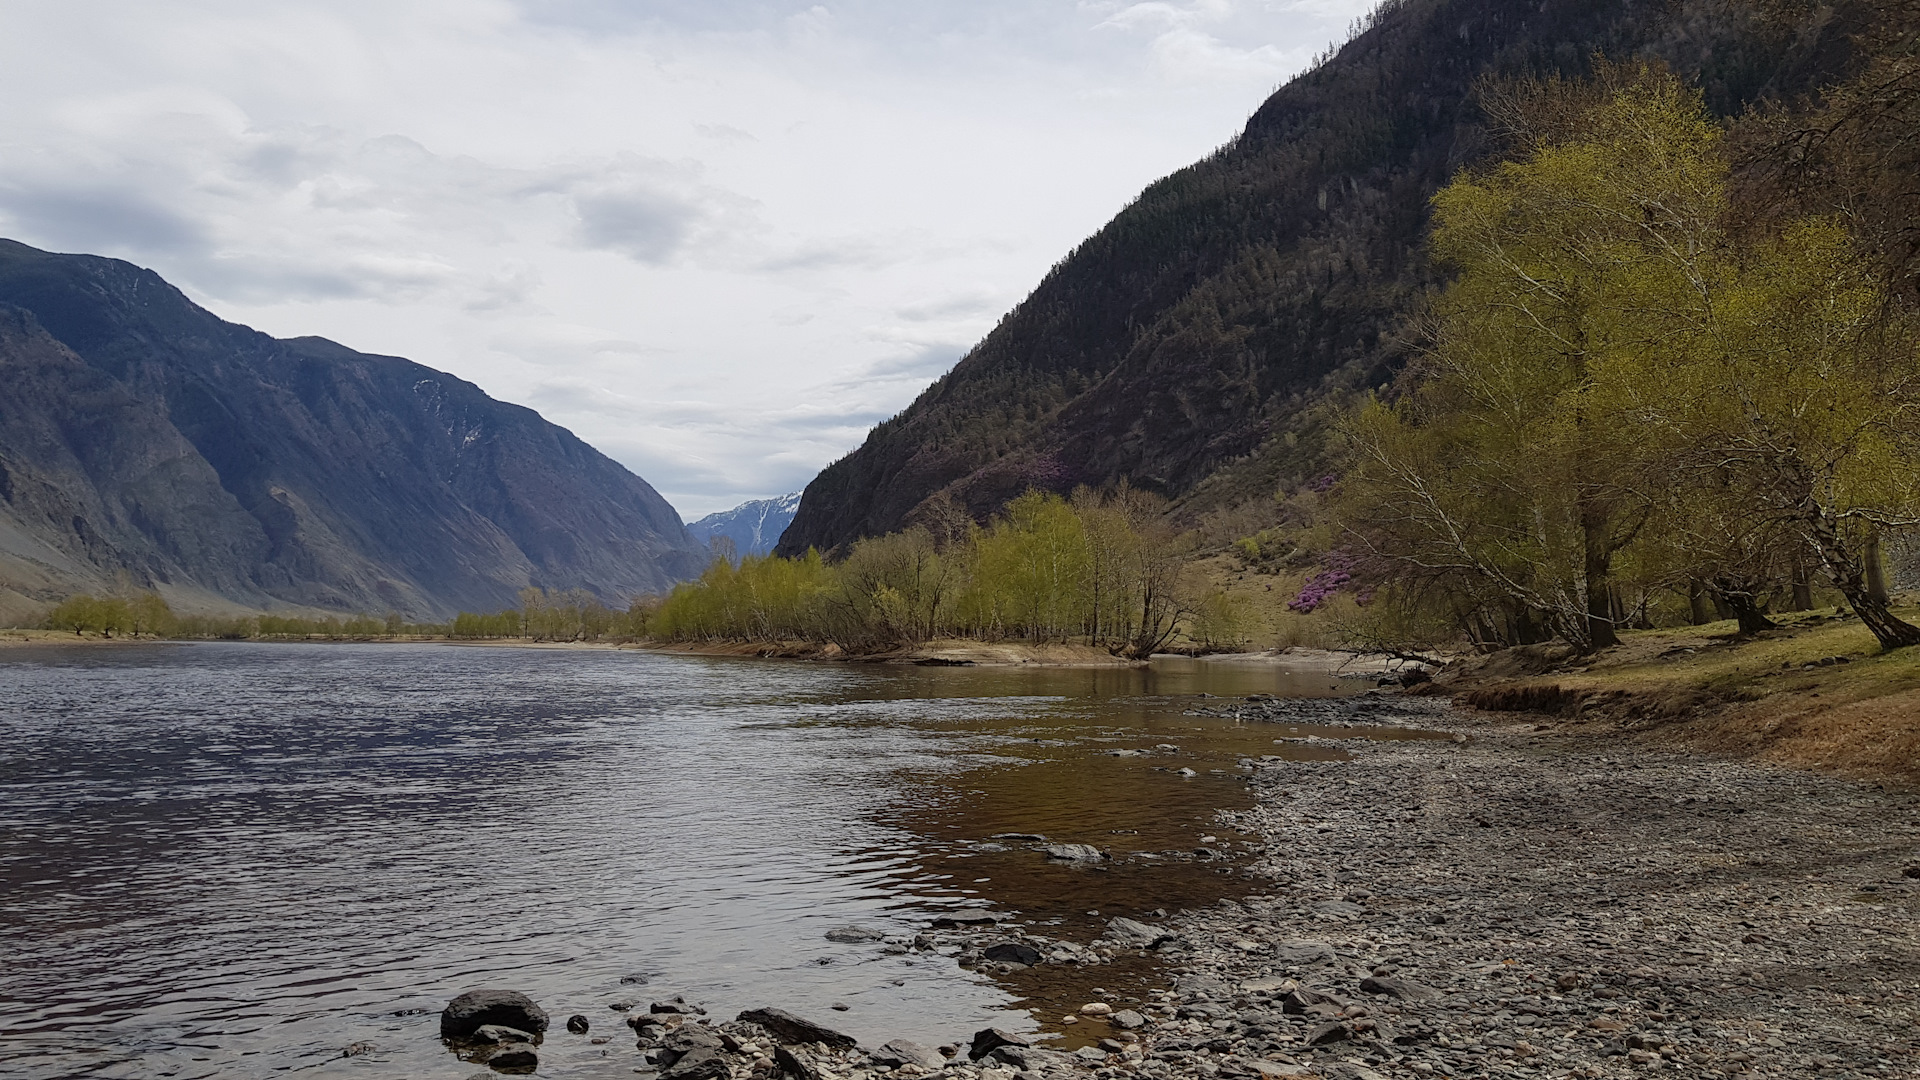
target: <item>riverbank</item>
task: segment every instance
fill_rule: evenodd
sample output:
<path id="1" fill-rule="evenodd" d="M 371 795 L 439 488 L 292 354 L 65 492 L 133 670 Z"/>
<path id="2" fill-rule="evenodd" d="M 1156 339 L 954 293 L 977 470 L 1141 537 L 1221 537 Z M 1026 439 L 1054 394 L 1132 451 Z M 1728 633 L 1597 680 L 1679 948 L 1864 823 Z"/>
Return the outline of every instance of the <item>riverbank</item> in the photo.
<path id="1" fill-rule="evenodd" d="M 929 666 L 1017 666 L 1098 668 L 1146 666 L 1147 661 L 1117 657 L 1103 649 L 1075 644 L 995 643 L 955 639 L 941 639 L 919 645 L 866 654 L 850 655 L 834 644 L 802 641 L 780 642 L 636 642 L 631 647 L 665 654 L 872 663 L 917 664 Z"/>
<path id="2" fill-rule="evenodd" d="M 1487 1076 L 1626 1076 L 1661 1067 L 1689 1076 L 1913 1075 L 1920 1058 L 1914 1026 L 1920 971 L 1920 825 L 1914 793 L 1755 762 L 1675 753 L 1465 710 L 1446 721 L 1466 742 L 1350 742 L 1348 762 L 1263 762 L 1253 766 L 1260 807 L 1232 821 L 1266 841 L 1253 896 L 1178 919 L 1189 955 L 1136 1072 L 1142 1075 Z M 1296 702 L 1262 703 L 1261 720 L 1292 720 Z"/>

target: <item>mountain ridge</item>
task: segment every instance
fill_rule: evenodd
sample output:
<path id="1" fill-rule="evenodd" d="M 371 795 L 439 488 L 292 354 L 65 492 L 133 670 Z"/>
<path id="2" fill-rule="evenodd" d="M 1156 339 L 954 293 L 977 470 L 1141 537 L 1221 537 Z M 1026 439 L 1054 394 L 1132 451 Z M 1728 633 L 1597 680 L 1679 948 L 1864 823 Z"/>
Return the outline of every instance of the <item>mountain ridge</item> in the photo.
<path id="1" fill-rule="evenodd" d="M 0 363 L 9 364 L 11 409 L 0 409 L 0 581 L 17 609 L 81 587 L 156 587 L 200 604 L 399 612 L 414 619 L 511 606 L 520 587 L 585 588 L 615 603 L 697 573 L 703 560 L 676 513 L 646 482 L 531 410 L 493 399 L 473 384 L 403 358 L 364 354 L 320 337 L 277 339 L 212 315 L 151 271 L 118 260 L 43 252 L 9 240 L 0 243 Z M 166 482 L 140 462 L 169 462 Z"/>
<path id="2" fill-rule="evenodd" d="M 800 493 L 793 492 L 770 499 L 751 500 L 733 508 L 707 515 L 687 526 L 689 534 L 697 541 L 711 544 L 714 539 L 723 538 L 732 543 L 736 559 L 770 553 L 790 523 L 800 501 Z"/>
<path id="3" fill-rule="evenodd" d="M 1155 183 L 1052 268 L 1037 287 L 949 372 L 809 484 L 779 552 L 838 551 L 860 537 L 891 532 L 955 503 L 979 521 L 1028 488 L 1057 491 L 1125 482 L 1172 497 L 1187 514 L 1267 495 L 1323 472 L 1327 404 L 1344 391 L 1383 385 L 1394 377 L 1404 355 L 1396 337 L 1438 276 L 1424 255 L 1428 198 L 1461 167 L 1488 157 L 1497 143 L 1472 96 L 1487 75 L 1582 74 L 1594 54 L 1666 61 L 1698 80 L 1714 110 L 1727 115 L 1758 99 L 1803 90 L 1846 61 L 1847 19 L 1812 4 L 1784 15 L 1736 0 L 1399 0 L 1383 5 L 1331 59 L 1280 88 L 1255 111 L 1240 136 L 1210 156 Z"/>

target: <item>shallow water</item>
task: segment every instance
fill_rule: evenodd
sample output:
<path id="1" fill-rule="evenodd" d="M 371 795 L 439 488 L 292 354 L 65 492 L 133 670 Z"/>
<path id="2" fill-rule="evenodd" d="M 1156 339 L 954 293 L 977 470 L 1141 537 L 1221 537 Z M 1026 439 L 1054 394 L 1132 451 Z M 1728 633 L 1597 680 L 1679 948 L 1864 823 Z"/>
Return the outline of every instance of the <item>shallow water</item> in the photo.
<path id="1" fill-rule="evenodd" d="M 504 985 L 529 991 L 556 1019 L 585 1012 L 611 1053 L 563 1035 L 546 1042 L 541 1076 L 630 1076 L 635 1056 L 612 1002 L 685 994 L 719 1015 L 773 1003 L 875 1042 L 900 1035 L 938 1044 L 990 1024 L 1029 1029 L 1099 987 L 1121 997 L 1158 976 L 1139 963 L 1074 971 L 1048 967 L 997 982 L 937 955 L 886 956 L 877 945 L 835 945 L 823 933 L 851 922 L 910 933 L 938 914 L 980 906 L 1085 941 L 1109 918 L 1206 903 L 1241 890 L 1231 858 L 1192 859 L 1192 849 L 1235 850 L 1213 813 L 1246 803 L 1241 755 L 1331 756 L 1336 750 L 1275 742 L 1275 727 L 1183 715 L 1197 693 L 1319 695 L 1344 692 L 1341 681 L 1246 665 L 1167 661 L 1148 669 L 966 669 L 770 662 L 617 652 L 399 645 L 205 645 L 17 650 L 0 656 L 0 1002 L 8 1019 L 0 1044 L 7 1076 L 239 1077 L 310 1068 L 324 1075 L 471 1076 L 436 1040 L 438 1007 L 465 988 Z M 991 835 L 1013 831 L 1108 848 L 1115 858 L 1095 868 L 1048 864 L 1028 841 L 982 850 Z M 342 1060 L 341 1048 L 363 1040 L 376 1052 Z M 1179 748 L 1120 758 L 1107 750 Z"/>

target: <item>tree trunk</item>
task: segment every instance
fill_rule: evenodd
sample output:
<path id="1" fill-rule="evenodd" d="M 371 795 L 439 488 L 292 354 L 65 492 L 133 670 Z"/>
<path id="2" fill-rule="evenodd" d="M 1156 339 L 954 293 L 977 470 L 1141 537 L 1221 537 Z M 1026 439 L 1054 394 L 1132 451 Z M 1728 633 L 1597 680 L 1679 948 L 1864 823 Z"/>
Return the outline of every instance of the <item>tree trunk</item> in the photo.
<path id="1" fill-rule="evenodd" d="M 1749 635 L 1777 628 L 1777 624 L 1768 617 L 1757 602 L 1752 591 L 1727 583 L 1716 583 L 1713 587 L 1715 594 L 1731 612 L 1738 625 L 1738 634 Z"/>
<path id="2" fill-rule="evenodd" d="M 1699 581 L 1689 582 L 1688 595 L 1689 611 L 1691 624 L 1697 626 L 1714 621 L 1714 614 L 1709 605 L 1706 587 Z"/>
<path id="3" fill-rule="evenodd" d="M 1809 570 L 1803 558 L 1796 557 L 1794 564 L 1793 579 L 1791 585 L 1792 611 L 1804 611 L 1811 610 L 1813 606 L 1812 589 Z"/>
<path id="4" fill-rule="evenodd" d="M 1864 551 L 1864 565 L 1866 589 L 1869 596 L 1883 605 L 1890 603 L 1890 597 L 1886 585 L 1880 538 L 1877 532 L 1867 538 Z"/>
<path id="5" fill-rule="evenodd" d="M 1602 537 L 1604 520 L 1584 522 L 1585 588 L 1587 605 L 1586 634 L 1588 651 L 1595 651 L 1619 644 L 1612 610 L 1610 580 L 1611 551 Z M 1598 516 L 1590 510 L 1586 516 Z"/>
<path id="6" fill-rule="evenodd" d="M 1870 587 L 1867 570 L 1848 548 L 1824 512 L 1809 500 L 1803 504 L 1810 540 L 1819 555 L 1833 586 L 1840 591 L 1884 650 L 1920 644 L 1920 629 L 1893 615 L 1886 599 L 1876 597 Z"/>

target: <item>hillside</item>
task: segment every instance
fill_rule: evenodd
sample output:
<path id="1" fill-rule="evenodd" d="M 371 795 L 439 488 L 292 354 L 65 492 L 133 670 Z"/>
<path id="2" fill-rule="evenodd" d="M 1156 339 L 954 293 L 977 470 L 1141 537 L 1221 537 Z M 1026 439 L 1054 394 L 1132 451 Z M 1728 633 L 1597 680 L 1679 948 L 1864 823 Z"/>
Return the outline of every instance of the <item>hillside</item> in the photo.
<path id="1" fill-rule="evenodd" d="M 709 544 L 716 539 L 724 539 L 732 544 L 735 556 L 763 555 L 772 551 L 794 516 L 800 501 L 800 493 L 792 493 L 772 499 L 749 501 L 729 510 L 713 513 L 687 525 L 688 532 L 697 543 Z"/>
<path id="2" fill-rule="evenodd" d="M 113 259 L 48 253 L 0 240 L 0 593 L 0 615 L 16 615 L 80 588 L 154 587 L 187 606 L 307 607 L 428 617 L 511 606 L 521 587 L 585 588 L 616 604 L 698 572 L 705 558 L 672 509 L 646 482 L 531 410 L 493 400 L 470 383 L 403 359 L 362 354 L 321 338 L 277 339 L 216 318 L 151 272 Z"/>
<path id="3" fill-rule="evenodd" d="M 1342 390 L 1385 384 L 1400 364 L 1394 340 L 1434 276 L 1422 248 L 1430 196 L 1458 169 L 1491 153 L 1497 143 L 1473 100 L 1475 81 L 1488 74 L 1581 73 L 1594 53 L 1664 59 L 1704 88 L 1711 108 L 1726 115 L 1757 99 L 1817 85 L 1846 62 L 1849 15 L 1818 7 L 1698 0 L 1400 0 L 1386 4 L 1330 61 L 1283 86 L 1254 113 L 1241 136 L 1209 158 L 1157 182 L 1068 256 L 949 373 L 810 484 L 779 551 L 834 550 L 862 536 L 889 532 L 951 500 L 979 519 L 1030 486 L 1057 491 L 1124 480 L 1175 498 L 1187 513 L 1258 497 L 1321 472 L 1327 402 Z"/>

